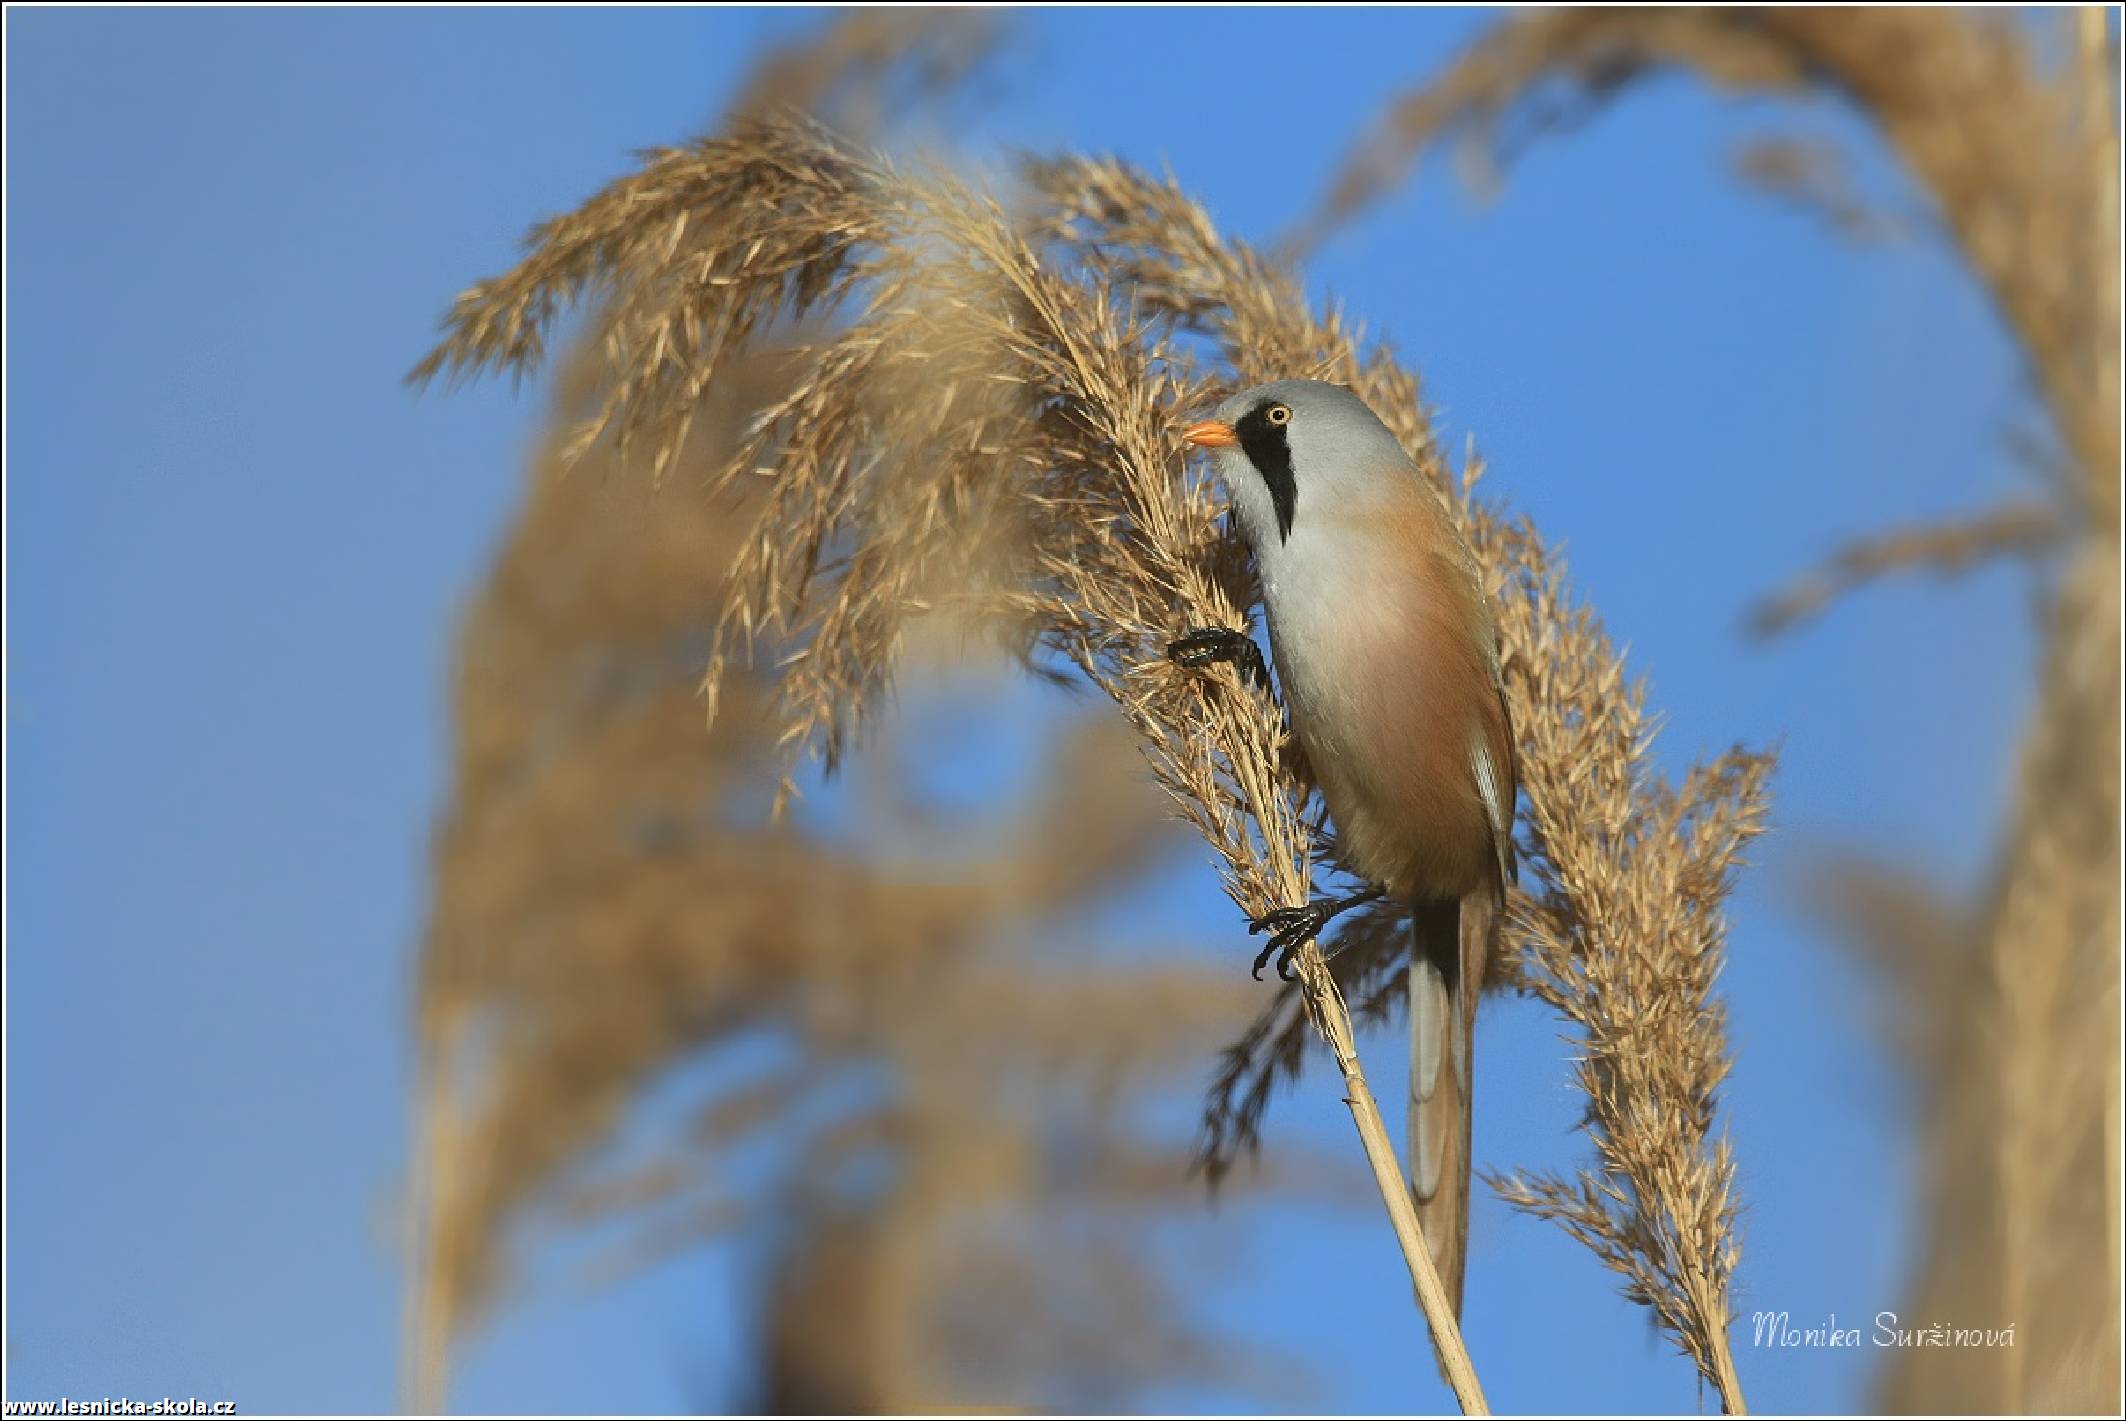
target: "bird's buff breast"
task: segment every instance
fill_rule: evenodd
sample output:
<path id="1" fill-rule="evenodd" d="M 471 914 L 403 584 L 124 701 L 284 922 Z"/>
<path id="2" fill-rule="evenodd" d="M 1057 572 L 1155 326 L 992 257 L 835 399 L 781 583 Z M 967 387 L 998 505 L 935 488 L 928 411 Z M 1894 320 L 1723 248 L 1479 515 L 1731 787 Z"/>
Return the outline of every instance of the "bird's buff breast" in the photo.
<path id="1" fill-rule="evenodd" d="M 1437 632 L 1444 609 L 1407 565 L 1380 555 L 1377 538 L 1340 539 L 1337 559 L 1306 556 L 1313 549 L 1287 546 L 1285 564 L 1267 572 L 1264 591 L 1273 653 L 1294 726 L 1331 814 L 1344 855 L 1354 870 L 1404 900 L 1457 897 L 1481 882 L 1488 868 L 1489 832 L 1466 760 L 1472 732 L 1459 697 L 1451 694 Z"/>

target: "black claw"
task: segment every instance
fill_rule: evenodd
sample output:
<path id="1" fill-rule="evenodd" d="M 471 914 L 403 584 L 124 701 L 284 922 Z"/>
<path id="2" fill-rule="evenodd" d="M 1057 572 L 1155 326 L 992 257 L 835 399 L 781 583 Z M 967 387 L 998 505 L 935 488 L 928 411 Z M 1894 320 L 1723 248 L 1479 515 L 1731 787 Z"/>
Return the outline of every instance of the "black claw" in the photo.
<path id="1" fill-rule="evenodd" d="M 1268 942 L 1254 960 L 1251 971 L 1251 977 L 1259 982 L 1262 978 L 1262 970 L 1274 957 L 1276 961 L 1276 972 L 1280 979 L 1287 981 L 1293 980 L 1294 974 L 1291 969 L 1291 963 L 1299 945 L 1306 940 L 1307 934 L 1302 933 L 1296 937 L 1288 933 L 1279 933 Z"/>
<path id="2" fill-rule="evenodd" d="M 1293 980 L 1292 960 L 1301 945 L 1318 935 L 1340 909 L 1329 901 L 1305 906 L 1278 909 L 1251 921 L 1250 934 L 1269 932 L 1272 936 L 1255 960 L 1252 971 L 1255 980 L 1260 980 L 1262 969 L 1274 956 L 1278 978 L 1287 981 Z"/>
<path id="3" fill-rule="evenodd" d="M 1258 982 L 1262 980 L 1262 971 L 1272 957 L 1278 954 L 1278 939 L 1274 939 L 1264 947 L 1254 960 L 1251 971 L 1251 977 Z M 1279 976 L 1284 979 L 1286 968 L 1284 960 L 1280 959 L 1278 964 Z"/>
<path id="4" fill-rule="evenodd" d="M 1338 899 L 1320 899 L 1305 905 L 1275 909 L 1252 920 L 1249 929 L 1251 935 L 1267 932 L 1273 935 L 1254 961 L 1251 975 L 1259 982 L 1264 967 L 1274 956 L 1279 979 L 1293 981 L 1292 961 L 1300 947 L 1309 940 L 1317 937 L 1336 917 L 1352 908 L 1383 897 L 1383 889 L 1364 890 Z"/>
<path id="5" fill-rule="evenodd" d="M 1259 647 L 1253 639 L 1243 632 L 1228 628 L 1212 627 L 1196 629 L 1169 643 L 1166 655 L 1177 664 L 1191 668 L 1200 668 L 1221 662 L 1238 663 L 1260 686 L 1270 687 L 1270 677 Z"/>

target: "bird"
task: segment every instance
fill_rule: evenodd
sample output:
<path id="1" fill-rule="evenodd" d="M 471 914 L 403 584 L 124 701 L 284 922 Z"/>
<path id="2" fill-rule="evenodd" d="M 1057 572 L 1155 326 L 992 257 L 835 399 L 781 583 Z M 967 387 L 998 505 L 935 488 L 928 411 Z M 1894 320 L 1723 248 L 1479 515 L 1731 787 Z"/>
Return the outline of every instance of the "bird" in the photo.
<path id="1" fill-rule="evenodd" d="M 1240 391 L 1181 432 L 1186 444 L 1209 451 L 1257 565 L 1271 652 L 1289 720 L 1329 810 L 1340 858 L 1367 886 L 1347 896 L 1280 908 L 1255 920 L 1250 930 L 1273 934 L 1255 970 L 1275 954 L 1280 976 L 1289 976 L 1293 953 L 1343 911 L 1385 897 L 1409 909 L 1413 938 L 1408 984 L 1411 1049 L 1409 1140 L 1411 1185 L 1425 1239 L 1459 1317 L 1465 1269 L 1471 1156 L 1472 1050 L 1477 1001 L 1516 869 L 1512 834 L 1519 774 L 1494 616 L 1473 554 L 1445 501 L 1379 416 L 1351 388 L 1319 380 L 1291 378 Z M 1258 644 L 1239 628 L 1195 628 L 1168 645 L 1169 656 L 1186 667 L 1234 660 L 1265 676 Z"/>

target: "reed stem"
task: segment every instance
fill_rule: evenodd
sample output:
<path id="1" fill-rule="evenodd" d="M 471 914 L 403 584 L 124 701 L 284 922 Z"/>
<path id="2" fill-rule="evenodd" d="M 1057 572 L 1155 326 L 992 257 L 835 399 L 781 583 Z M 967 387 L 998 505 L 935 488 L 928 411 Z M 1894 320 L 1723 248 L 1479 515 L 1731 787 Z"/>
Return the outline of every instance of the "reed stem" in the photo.
<path id="1" fill-rule="evenodd" d="M 1430 1329 L 1443 1373 L 1466 1416 L 1491 1414 L 1461 1334 L 1455 1312 L 1436 1269 L 1395 1150 L 1362 1069 L 1348 1009 L 1316 943 L 1309 942 L 1300 954 L 1300 976 L 1312 1022 L 1333 1053 L 1343 1080 L 1348 1105 Z"/>

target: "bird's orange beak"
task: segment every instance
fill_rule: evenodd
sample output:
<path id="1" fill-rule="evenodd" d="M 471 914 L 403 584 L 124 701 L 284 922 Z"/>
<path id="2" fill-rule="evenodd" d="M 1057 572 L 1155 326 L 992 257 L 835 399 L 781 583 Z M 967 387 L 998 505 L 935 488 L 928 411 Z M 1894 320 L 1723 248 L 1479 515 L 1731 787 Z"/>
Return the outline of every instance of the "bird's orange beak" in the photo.
<path id="1" fill-rule="evenodd" d="M 1204 420 L 1188 426 L 1181 434 L 1186 443 L 1203 448 L 1224 448 L 1236 446 L 1239 438 L 1232 426 L 1217 420 Z"/>

